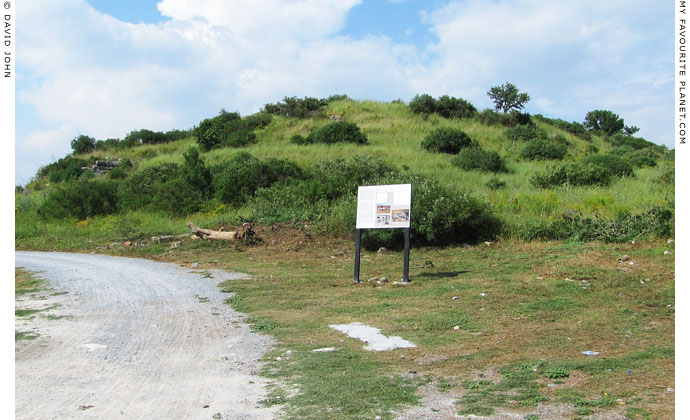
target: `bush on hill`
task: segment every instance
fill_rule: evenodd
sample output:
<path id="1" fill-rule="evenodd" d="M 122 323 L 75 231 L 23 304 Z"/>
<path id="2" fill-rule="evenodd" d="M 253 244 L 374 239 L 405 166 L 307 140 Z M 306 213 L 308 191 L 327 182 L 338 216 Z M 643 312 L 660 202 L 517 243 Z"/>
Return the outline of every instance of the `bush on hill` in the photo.
<path id="1" fill-rule="evenodd" d="M 624 120 L 610 110 L 594 110 L 587 113 L 585 117 L 584 126 L 588 129 L 601 131 L 609 135 L 613 135 L 622 131 L 624 127 Z"/>
<path id="2" fill-rule="evenodd" d="M 530 180 L 531 184 L 540 188 L 547 188 L 563 186 L 577 186 L 594 185 L 605 186 L 609 185 L 612 175 L 610 171 L 597 165 L 577 163 L 567 163 L 560 166 L 556 166 L 542 173 L 535 174 Z"/>
<path id="3" fill-rule="evenodd" d="M 649 210 L 638 214 L 627 212 L 622 213 L 612 220 L 604 220 L 600 218 L 586 217 L 579 213 L 571 212 L 562 214 L 559 219 L 552 221 L 529 222 L 519 229 L 518 238 L 529 241 L 536 240 L 561 240 L 613 242 L 620 243 L 649 236 L 664 237 L 672 234 L 674 230 L 674 216 L 671 209 L 655 206 Z"/>
<path id="4" fill-rule="evenodd" d="M 464 191 L 456 191 L 445 186 L 429 177 L 416 175 L 400 175 L 381 179 L 382 184 L 412 183 L 412 207 L 411 244 L 426 246 L 443 246 L 477 242 L 496 238 L 503 230 L 503 223 L 494 213 L 490 206 Z M 362 237 L 362 246 L 373 251 L 383 246 L 394 249 L 399 248 L 403 245 L 403 231 L 399 229 L 374 229 L 365 231 Z"/>
<path id="5" fill-rule="evenodd" d="M 361 145 L 364 145 L 368 143 L 367 137 L 361 132 L 359 127 L 356 124 L 344 121 L 338 121 L 329 123 L 319 128 L 307 137 L 302 144 L 306 144 L 321 143 L 325 144 L 344 143 L 353 143 Z M 294 141 L 299 141 L 293 136 Z"/>
<path id="6" fill-rule="evenodd" d="M 456 154 L 464 148 L 470 147 L 474 144 L 470 137 L 467 134 L 460 130 L 446 127 L 442 127 L 431 132 L 421 143 L 422 147 L 428 151 L 433 152 Z"/>
<path id="7" fill-rule="evenodd" d="M 80 178 L 83 172 L 82 167 L 87 167 L 91 164 L 83 159 L 68 156 L 58 160 L 58 161 L 46 166 L 38 171 L 39 176 L 44 176 L 48 175 L 50 183 L 56 183 L 75 180 Z"/>
<path id="8" fill-rule="evenodd" d="M 95 146 L 95 139 L 91 137 L 84 135 L 80 135 L 72 140 L 70 144 L 73 150 L 73 154 L 81 154 L 90 153 L 94 150 Z"/>
<path id="9" fill-rule="evenodd" d="M 159 165 L 140 170 L 133 173 L 123 181 L 119 193 L 119 201 L 123 210 L 136 210 L 141 209 L 156 212 L 160 211 L 175 216 L 185 216 L 200 210 L 204 199 L 204 193 L 186 181 L 184 176 L 184 172 L 179 165 L 171 163 L 164 163 Z"/>
<path id="10" fill-rule="evenodd" d="M 40 206 L 37 211 L 40 216 L 52 218 L 64 218 L 75 217 L 80 220 L 99 215 L 106 215 L 115 213 L 118 209 L 117 182 L 109 180 L 94 180 L 72 181 L 54 187 Z"/>
<path id="11" fill-rule="evenodd" d="M 266 188 L 277 182 L 287 183 L 294 179 L 300 179 L 304 177 L 302 170 L 294 163 L 277 159 L 271 159 L 263 161 L 245 152 L 240 152 L 233 156 L 229 161 L 213 166 L 210 170 L 213 176 L 213 188 L 217 199 L 221 202 L 235 206 L 243 205 L 259 188 Z"/>
<path id="12" fill-rule="evenodd" d="M 508 170 L 504 161 L 496 151 L 486 151 L 478 147 L 471 147 L 469 148 L 463 148 L 458 154 L 451 159 L 452 164 L 464 170 L 477 170 L 487 172 L 501 172 L 506 173 Z"/>
<path id="13" fill-rule="evenodd" d="M 464 99 L 452 97 L 444 95 L 436 99 L 426 93 L 421 95 L 417 95 L 410 101 L 409 106 L 413 113 L 429 114 L 436 113 L 446 118 L 471 118 L 476 114 L 477 110 L 471 103 Z"/>
<path id="14" fill-rule="evenodd" d="M 506 128 L 506 135 L 510 140 L 515 141 L 526 142 L 534 139 L 541 138 L 546 138 L 546 133 L 544 130 L 536 128 L 534 125 L 515 125 L 517 126 Z"/>
<path id="15" fill-rule="evenodd" d="M 283 102 L 279 102 L 275 104 L 266 104 L 263 109 L 262 112 L 269 114 L 277 115 L 290 118 L 310 118 L 322 112 L 323 108 L 328 104 L 329 100 L 310 97 L 306 97 L 302 99 L 295 97 L 284 97 Z"/>
<path id="16" fill-rule="evenodd" d="M 608 170 L 614 177 L 630 177 L 634 176 L 633 168 L 629 162 L 617 156 L 610 154 L 597 154 L 588 156 L 582 160 L 582 164 L 593 164 Z"/>
<path id="17" fill-rule="evenodd" d="M 535 138 L 529 141 L 521 151 L 520 156 L 527 160 L 562 160 L 565 156 L 567 152 L 567 146 L 562 142 L 552 139 L 538 137 L 540 138 Z"/>

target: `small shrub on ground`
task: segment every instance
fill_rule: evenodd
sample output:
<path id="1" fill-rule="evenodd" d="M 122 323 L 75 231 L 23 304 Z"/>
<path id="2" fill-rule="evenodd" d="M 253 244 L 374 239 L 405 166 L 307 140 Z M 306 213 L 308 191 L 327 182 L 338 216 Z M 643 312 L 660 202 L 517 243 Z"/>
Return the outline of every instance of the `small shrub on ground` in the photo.
<path id="1" fill-rule="evenodd" d="M 225 124 L 223 131 L 220 137 L 220 146 L 227 147 L 237 148 L 246 146 L 250 144 L 256 143 L 256 136 L 250 128 L 249 128 L 244 120 L 238 120 Z"/>
<path id="2" fill-rule="evenodd" d="M 634 149 L 638 150 L 650 147 L 653 148 L 659 147 L 651 142 L 650 142 L 643 138 L 639 137 L 628 136 L 620 133 L 606 137 L 605 138 L 607 141 L 615 146 L 628 146 Z"/>
<path id="3" fill-rule="evenodd" d="M 157 144 L 164 143 L 169 141 L 165 133 L 161 132 L 155 132 L 151 130 L 145 129 L 131 131 L 131 132 L 126 135 L 122 142 L 124 146 L 130 147 L 134 146 L 138 144 Z"/>
<path id="4" fill-rule="evenodd" d="M 410 101 L 409 105 L 411 112 L 427 115 L 436 113 L 446 118 L 471 118 L 476 114 L 477 110 L 471 103 L 464 99 L 444 95 L 436 99 L 426 93 L 421 95 L 417 95 Z"/>
<path id="5" fill-rule="evenodd" d="M 243 204 L 261 188 L 266 188 L 277 182 L 287 183 L 294 179 L 303 179 L 303 171 L 294 163 L 277 159 L 270 159 L 262 161 L 245 152 L 240 152 L 232 157 L 229 161 L 215 166 L 210 169 L 213 176 L 212 183 L 216 198 L 224 203 L 236 206 Z"/>
<path id="6" fill-rule="evenodd" d="M 633 168 L 629 162 L 617 156 L 610 154 L 605 154 L 603 155 L 598 154 L 594 155 L 590 155 L 583 159 L 582 164 L 592 164 L 607 169 L 614 177 L 630 177 L 634 176 Z"/>
<path id="7" fill-rule="evenodd" d="M 225 131 L 225 125 L 241 119 L 239 113 L 233 112 L 228 112 L 223 109 L 220 112 L 216 117 L 204 119 L 194 130 L 194 134 L 201 149 L 207 151 L 221 144 L 222 135 Z"/>
<path id="8" fill-rule="evenodd" d="M 294 144 L 302 145 L 311 144 L 309 140 L 303 136 L 299 134 L 295 134 L 290 138 L 290 142 Z"/>
<path id="9" fill-rule="evenodd" d="M 356 194 L 359 185 L 373 185 L 383 177 L 398 174 L 398 169 L 387 163 L 368 155 L 356 155 L 348 159 L 336 158 L 319 162 L 314 166 L 312 178 L 318 180 L 320 185 L 319 189 L 321 197 L 331 200 L 338 198 L 344 195 Z"/>
<path id="10" fill-rule="evenodd" d="M 461 98 L 451 97 L 447 95 L 443 95 L 435 101 L 435 112 L 446 118 L 469 118 L 473 117 L 477 110 L 471 103 Z"/>
<path id="11" fill-rule="evenodd" d="M 364 145 L 368 143 L 367 137 L 362 133 L 357 125 L 353 123 L 342 121 L 338 121 L 336 122 L 332 122 L 321 127 L 311 134 L 305 139 L 307 144 L 316 143 L 331 144 L 344 142 L 345 143 L 353 143 L 361 145 Z"/>
<path id="12" fill-rule="evenodd" d="M 487 172 L 502 172 L 504 173 L 508 171 L 504 161 L 496 151 L 486 151 L 478 147 L 471 147 L 469 148 L 464 148 L 455 156 L 451 160 L 452 164 L 459 167 L 464 170 L 477 170 Z"/>
<path id="13" fill-rule="evenodd" d="M 417 95 L 410 101 L 409 106 L 413 113 L 427 114 L 431 114 L 435 112 L 436 108 L 436 103 L 433 97 L 427 94 L 420 94 L 422 95 Z"/>
<path id="14" fill-rule="evenodd" d="M 546 134 L 543 130 L 539 129 L 532 125 L 518 125 L 513 127 L 506 129 L 506 135 L 510 140 L 515 141 L 527 142 L 528 141 L 539 138 L 546 138 Z"/>
<path id="15" fill-rule="evenodd" d="M 266 104 L 263 109 L 262 112 L 269 114 L 277 115 L 290 118 L 310 118 L 322 112 L 323 108 L 328 104 L 329 100 L 310 97 L 306 97 L 302 99 L 295 97 L 284 97 L 283 102 L 279 102 L 275 104 Z"/>
<path id="16" fill-rule="evenodd" d="M 204 199 L 209 198 L 212 194 L 212 177 L 210 171 L 200 157 L 198 149 L 194 147 L 190 147 L 183 153 L 184 161 L 181 169 L 184 178 L 187 183 L 199 191 Z"/>
<path id="17" fill-rule="evenodd" d="M 442 127 L 431 132 L 421 143 L 422 147 L 429 151 L 443 153 L 456 154 L 464 148 L 470 147 L 474 144 L 470 137 L 462 131 L 457 129 Z"/>
<path id="18" fill-rule="evenodd" d="M 165 163 L 160 165 L 147 168 L 133 173 L 122 183 L 119 193 L 121 207 L 125 210 L 136 210 L 141 209 L 151 211 L 161 211 L 174 216 L 184 216 L 196 212 L 201 208 L 204 198 L 204 192 L 199 190 L 196 186 L 190 184 L 185 178 L 184 171 L 177 164 Z"/>
<path id="19" fill-rule="evenodd" d="M 536 138 L 529 141 L 521 151 L 520 154 L 522 158 L 529 160 L 562 160 L 565 156 L 567 152 L 567 146 L 560 142 L 551 139 L 543 138 Z"/>
<path id="20" fill-rule="evenodd" d="M 380 182 L 387 184 L 412 183 L 412 200 L 413 204 L 411 218 L 414 222 L 411 228 L 411 243 L 426 246 L 442 246 L 476 242 L 484 240 L 491 240 L 498 236 L 503 228 L 503 223 L 493 212 L 489 205 L 463 191 L 455 191 L 428 177 L 415 175 L 402 175 L 384 178 Z M 376 229 L 366 231 L 362 238 L 362 245 L 367 249 L 377 249 L 382 246 L 394 249 L 403 246 L 403 232 L 399 229 Z"/>
<path id="21" fill-rule="evenodd" d="M 609 185 L 612 177 L 611 172 L 606 169 L 596 165 L 591 164 L 573 163 L 567 163 L 560 166 L 556 166 L 542 173 L 535 174 L 530 180 L 531 184 L 539 188 L 547 188 L 563 186 L 573 186 L 596 185 L 605 186 Z"/>
<path id="22" fill-rule="evenodd" d="M 489 189 L 493 191 L 497 190 L 506 186 L 506 182 L 501 180 L 497 177 L 492 177 L 486 184 Z"/>
<path id="23" fill-rule="evenodd" d="M 626 212 L 620 214 L 612 220 L 606 220 L 596 217 L 585 217 L 579 213 L 573 212 L 562 214 L 560 219 L 553 221 L 530 223 L 521 227 L 517 236 L 524 240 L 567 240 L 582 241 L 625 242 L 642 237 L 651 236 L 662 237 L 672 235 L 674 231 L 674 216 L 671 209 L 656 206 L 645 212 L 637 214 Z"/>
<path id="24" fill-rule="evenodd" d="M 90 180 L 86 181 L 74 181 L 59 185 L 52 189 L 45 200 L 38 209 L 38 214 L 43 217 L 60 218 L 76 217 L 80 220 L 99 215 L 113 214 L 118 210 L 117 183 L 110 180 Z"/>
<path id="25" fill-rule="evenodd" d="M 526 113 L 522 113 L 515 111 L 506 114 L 497 112 L 497 111 L 490 109 L 486 109 L 476 114 L 477 119 L 480 123 L 488 126 L 501 125 L 507 127 L 513 127 L 523 125 L 533 125 L 530 115 Z"/>
<path id="26" fill-rule="evenodd" d="M 76 180 L 80 178 L 84 172 L 81 167 L 86 167 L 90 164 L 82 159 L 67 157 L 66 158 L 59 160 L 55 166 L 49 170 L 49 179 L 50 183 L 56 183 Z"/>

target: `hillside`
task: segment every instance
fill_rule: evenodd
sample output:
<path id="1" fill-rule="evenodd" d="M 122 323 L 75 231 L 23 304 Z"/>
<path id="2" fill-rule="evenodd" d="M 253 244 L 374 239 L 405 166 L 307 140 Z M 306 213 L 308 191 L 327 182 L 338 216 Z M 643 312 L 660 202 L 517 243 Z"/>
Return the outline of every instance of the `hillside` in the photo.
<path id="1" fill-rule="evenodd" d="M 223 111 L 200 122 L 193 130 L 161 133 L 138 129 L 123 139 L 95 140 L 81 135 L 72 145 L 88 149 L 43 167 L 26 190 L 16 194 L 15 248 L 91 252 L 169 261 L 211 277 L 216 270 L 247 272 L 251 277 L 220 284 L 229 304 L 244 314 L 254 330 L 277 338 L 276 348 L 265 355 L 262 375 L 280 382 L 261 403 L 270 406 L 279 404 L 284 419 L 430 418 L 459 415 L 561 420 L 577 418 L 674 419 L 675 383 L 674 153 L 623 131 L 606 134 L 602 129 L 541 117 L 473 110 L 450 97 L 444 102 L 463 105 L 463 116 L 445 117 L 438 112 L 417 113 L 409 104 L 359 101 L 338 97 L 327 100 L 285 98 L 285 103 L 267 105 L 264 112 L 244 117 Z M 413 183 L 411 283 L 397 284 L 403 265 L 403 253 L 377 249 L 401 246 L 400 230 L 368 230 L 363 237 L 361 283 L 353 283 L 354 232 L 357 185 L 401 182 Z M 417 344 L 414 348 L 375 353 L 327 326 L 357 321 Z M 260 241 L 243 243 L 193 240 L 186 222 L 215 230 L 253 221 Z M 105 158 L 121 163 L 97 176 L 88 167 Z M 152 236 L 179 235 L 164 244 Z"/>
<path id="2" fill-rule="evenodd" d="M 226 114 L 242 123 L 253 118 L 259 123 L 241 129 L 250 132 L 251 140 L 240 147 L 211 147 L 200 150 L 197 170 L 209 170 L 206 180 L 183 182 L 155 170 L 169 164 L 184 172 L 185 151 L 197 145 L 192 131 L 175 131 L 172 142 L 152 136 L 141 144 L 131 139 L 149 130 L 134 131 L 127 139 L 96 142 L 96 149 L 66 157 L 41 169 L 27 189 L 31 194 L 17 196 L 17 241 L 41 247 L 31 239 L 43 235 L 40 227 L 61 225 L 60 220 L 70 220 L 69 225 L 88 218 L 90 224 L 102 215 L 120 216 L 135 214 L 142 226 L 141 235 L 179 233 L 179 223 L 162 224 L 161 217 L 170 220 L 189 216 L 200 224 L 296 222 L 311 224 L 323 233 L 350 233 L 354 219 L 354 179 L 364 184 L 429 180 L 435 183 L 433 194 L 447 195 L 454 201 L 445 205 L 470 208 L 470 214 L 453 213 L 436 217 L 426 229 L 436 229 L 438 223 L 463 225 L 464 234 L 452 229 L 429 234 L 420 243 L 432 245 L 437 238 L 445 237 L 444 243 L 464 243 L 502 238 L 625 241 L 637 237 L 672 234 L 674 198 L 674 153 L 643 139 L 624 134 L 606 135 L 600 130 L 585 130 L 580 124 L 534 116 L 518 122 L 492 111 L 474 112 L 470 118 L 446 118 L 437 113 L 415 113 L 408 104 L 350 100 L 337 98 L 315 105 L 316 110 L 301 118 L 262 113 L 240 119 L 238 114 L 225 112 L 204 121 L 209 124 Z M 426 151 L 421 144 L 429 134 L 441 128 L 459 130 L 467 134 L 477 149 L 496 153 L 503 170 L 466 170 L 452 163 L 456 155 Z M 332 123 L 332 118 L 357 125 L 368 143 L 296 144 L 293 135 L 305 137 Z M 62 174 L 74 166 L 71 179 L 93 179 L 111 183 L 90 208 L 73 211 L 78 205 L 69 202 L 69 177 Z M 77 166 L 103 159 L 122 159 L 132 164 L 125 170 L 105 176 L 82 176 Z M 275 183 L 251 185 L 237 189 L 237 183 L 251 182 L 222 172 L 238 172 L 240 161 L 249 162 L 242 152 L 251 155 L 254 168 L 242 163 L 248 177 L 266 177 L 267 166 L 274 166 Z M 133 203 L 132 194 L 154 194 L 131 186 L 134 175 L 140 183 L 158 182 L 170 192 Z M 415 188 L 415 194 L 428 197 L 421 201 L 415 198 L 417 219 L 439 205 L 429 187 L 424 191 Z M 598 182 L 610 175 L 581 169 L 596 156 L 608 156 L 594 166 L 611 171 L 609 183 Z M 536 143 L 537 158 L 524 157 L 530 137 L 547 143 Z M 542 179 L 562 179 L 563 185 L 536 186 L 539 174 Z M 537 153 L 555 148 L 561 151 L 557 159 L 545 159 Z M 579 176 L 589 177 L 593 185 L 572 185 Z M 157 226 L 146 226 L 146 214 L 156 213 Z M 464 165 L 482 158 L 468 153 Z M 386 244 L 386 238 L 376 238 L 375 244 Z M 300 105 L 307 100 L 288 98 Z M 83 190 L 75 195 L 84 198 Z"/>

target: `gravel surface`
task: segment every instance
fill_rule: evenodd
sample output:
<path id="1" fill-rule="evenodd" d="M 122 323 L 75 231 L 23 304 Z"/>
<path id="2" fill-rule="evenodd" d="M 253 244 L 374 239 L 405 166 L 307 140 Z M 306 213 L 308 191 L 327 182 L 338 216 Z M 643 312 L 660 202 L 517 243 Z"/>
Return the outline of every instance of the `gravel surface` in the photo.
<path id="1" fill-rule="evenodd" d="M 238 313 L 222 302 L 230 295 L 221 293 L 216 285 L 223 280 L 242 277 L 238 274 L 192 268 L 138 259 L 82 254 L 26 252 L 15 252 L 15 265 L 37 273 L 51 284 L 45 292 L 17 297 L 17 309 L 49 309 L 29 316 L 17 317 L 15 330 L 31 332 L 39 336 L 32 340 L 20 340 L 15 343 L 16 419 L 271 419 L 277 416 L 277 407 L 267 408 L 257 403 L 266 397 L 267 380 L 255 375 L 261 367 L 259 360 L 272 343 L 268 337 L 251 332 Z"/>

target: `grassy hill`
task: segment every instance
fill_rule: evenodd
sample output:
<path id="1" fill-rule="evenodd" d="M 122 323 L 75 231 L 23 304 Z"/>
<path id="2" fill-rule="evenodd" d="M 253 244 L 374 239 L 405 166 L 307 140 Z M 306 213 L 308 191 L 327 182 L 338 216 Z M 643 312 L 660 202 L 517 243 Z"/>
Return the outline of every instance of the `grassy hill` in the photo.
<path id="1" fill-rule="evenodd" d="M 346 419 L 391 418 L 411 404 L 424 406 L 423 395 L 441 403 L 411 417 L 431 418 L 437 413 L 485 416 L 504 413 L 532 420 L 586 418 L 672 419 L 674 415 L 674 248 L 673 243 L 674 153 L 631 135 L 608 135 L 567 122 L 535 116 L 506 117 L 486 110 L 467 118 L 445 118 L 436 113 L 418 114 L 406 104 L 335 99 L 299 117 L 258 115 L 242 118 L 221 113 L 198 126 L 214 128 L 213 121 L 223 120 L 219 142 L 248 142 L 240 147 L 200 147 L 196 139 L 204 131 L 165 133 L 133 132 L 126 139 L 98 142 L 95 150 L 67 157 L 41 169 L 25 192 L 16 193 L 15 246 L 20 249 L 91 251 L 166 260 L 211 274 L 211 268 L 245 272 L 253 277 L 222 284 L 231 305 L 246 314 L 254 330 L 275 336 L 280 344 L 264 358 L 268 364 L 263 374 L 279 381 L 263 404 L 282 404 L 284 418 Z M 413 185 L 411 284 L 394 285 L 402 270 L 402 252 L 375 252 L 379 245 L 394 247 L 402 242 L 389 230 L 366 233 L 369 250 L 363 252 L 361 278 L 391 279 L 352 284 L 356 185 L 412 181 Z M 478 151 L 495 152 L 508 171 L 465 170 L 452 163 L 462 155 L 432 152 L 421 146 L 430 134 L 441 128 L 462 130 Z M 179 236 L 177 246 L 152 242 L 150 236 L 188 234 L 187 220 L 208 229 L 254 221 L 261 243 L 231 245 Z M 385 335 L 400 336 L 417 344 L 417 348 L 377 353 L 362 350 L 362 344 L 332 330 L 327 325 L 360 322 L 380 328 Z M 368 143 L 318 143 L 322 127 L 332 127 L 333 118 L 357 125 Z M 129 163 L 103 176 L 80 168 L 107 157 Z M 525 134 L 543 151 L 566 152 L 560 159 L 539 160 L 527 158 Z M 539 187 L 540 180 L 557 181 L 555 186 Z M 597 351 L 598 356 L 583 356 L 585 350 Z M 333 353 L 312 351 L 333 346 Z M 583 179 L 593 185 L 573 185 Z"/>
<path id="2" fill-rule="evenodd" d="M 447 195 L 466 194 L 499 220 L 500 229 L 483 230 L 470 224 L 479 234 L 456 238 L 452 243 L 510 238 L 525 239 L 572 239 L 620 241 L 662 233 L 666 236 L 672 234 L 674 198 L 674 153 L 642 139 L 621 135 L 609 136 L 593 130 L 581 137 L 559 128 L 558 121 L 533 115 L 529 120 L 532 135 L 548 140 L 556 139 L 565 147 L 566 155 L 557 160 L 531 160 L 520 156 L 528 142 L 515 138 L 516 129 L 499 123 L 489 125 L 481 116 L 492 113 L 487 110 L 470 118 L 445 118 L 436 113 L 419 115 L 402 102 L 385 103 L 343 99 L 329 102 L 310 118 L 273 117 L 268 125 L 253 130 L 254 142 L 242 147 L 217 147 L 201 153 L 201 159 L 215 181 L 221 169 L 239 153 L 247 153 L 264 162 L 271 158 L 294 163 L 305 173 L 298 179 L 289 179 L 278 184 L 294 184 L 304 181 L 337 183 L 328 187 L 342 190 L 338 196 L 316 192 L 299 208 L 280 208 L 281 198 L 272 193 L 263 194 L 264 202 L 257 203 L 255 190 L 241 200 L 230 201 L 211 190 L 207 196 L 188 198 L 199 204 L 188 207 L 193 214 L 181 214 L 177 205 L 118 205 L 123 196 L 113 197 L 110 208 L 87 209 L 79 214 L 59 210 L 52 218 L 34 217 L 53 189 L 70 183 L 50 182 L 55 168 L 45 167 L 27 189 L 33 194 L 17 196 L 17 243 L 40 248 L 35 236 L 44 237 L 43 226 L 54 228 L 68 218 L 71 225 L 88 217 L 93 224 L 101 214 L 116 218 L 133 213 L 144 219 L 153 212 L 160 226 L 160 218 L 169 219 L 172 224 L 144 229 L 141 234 L 180 232 L 171 220 L 188 216 L 203 224 L 238 223 L 242 221 L 308 223 L 323 233 L 345 234 L 352 231 L 354 198 L 353 190 L 343 191 L 342 180 L 325 178 L 324 167 L 331 168 L 335 159 L 344 159 L 350 171 L 365 173 L 352 158 L 364 155 L 372 165 L 388 165 L 396 174 L 387 180 L 408 182 L 415 176 L 436 181 Z M 107 157 L 131 161 L 125 177 L 166 164 L 183 165 L 183 152 L 196 145 L 194 137 L 160 144 L 136 144 L 126 147 L 122 142 L 72 157 L 90 162 Z M 534 176 L 552 173 L 555 169 L 596 156 L 614 154 L 629 163 L 634 175 L 621 177 L 614 175 L 608 185 L 566 185 L 541 188 L 535 186 Z M 453 154 L 428 152 L 420 144 L 430 133 L 441 128 L 461 130 L 481 149 L 497 153 L 508 169 L 506 173 L 462 169 L 452 163 Z M 290 141 L 294 135 L 306 136 L 333 122 L 328 116 L 334 116 L 358 127 L 368 140 L 366 145 L 346 143 L 300 145 Z M 387 167 L 383 167 L 375 174 L 366 174 L 358 181 L 369 184 L 379 182 Z M 604 220 L 615 233 L 596 236 L 585 229 L 604 231 Z M 114 188 L 120 190 L 127 179 L 113 179 Z M 278 206 L 268 214 L 260 209 L 272 203 Z M 632 147 L 619 145 L 629 139 L 640 140 Z M 302 194 L 303 189 L 293 188 L 284 193 Z M 645 161 L 632 161 L 631 156 L 646 156 Z M 647 231 L 636 228 L 634 224 L 647 226 Z M 25 230 L 25 220 L 32 225 Z M 272 185 L 259 185 L 270 190 Z"/>

